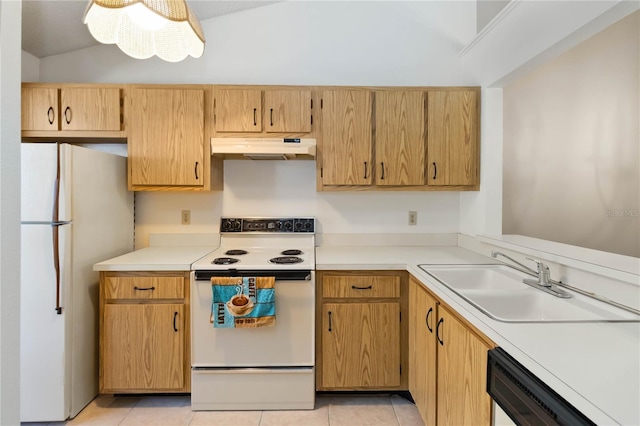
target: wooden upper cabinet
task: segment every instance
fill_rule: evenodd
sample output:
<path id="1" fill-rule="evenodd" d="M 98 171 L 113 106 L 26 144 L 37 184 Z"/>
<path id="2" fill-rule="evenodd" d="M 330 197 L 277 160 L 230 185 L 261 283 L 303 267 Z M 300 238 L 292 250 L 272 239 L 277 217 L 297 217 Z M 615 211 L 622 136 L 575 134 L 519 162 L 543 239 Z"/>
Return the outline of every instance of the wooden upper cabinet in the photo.
<path id="1" fill-rule="evenodd" d="M 22 86 L 22 131 L 54 131 L 121 132 L 121 89 L 116 87 L 69 87 L 65 86 L 60 88 L 51 86 L 30 84 Z"/>
<path id="2" fill-rule="evenodd" d="M 61 130 L 85 130 L 108 131 L 119 131 L 121 126 L 120 121 L 120 89 L 114 88 L 64 88 L 60 90 L 60 112 Z"/>
<path id="3" fill-rule="evenodd" d="M 426 137 L 426 115 L 425 111 L 426 93 L 419 91 L 376 91 L 375 96 L 375 119 L 376 185 L 425 185 Z"/>
<path id="4" fill-rule="evenodd" d="M 311 90 L 266 90 L 264 94 L 265 96 L 265 132 L 302 132 L 307 133 L 311 131 Z"/>
<path id="5" fill-rule="evenodd" d="M 132 88 L 131 93 L 131 116 L 129 127 L 128 152 L 129 156 L 130 188 L 137 186 L 200 186 L 204 184 L 205 163 L 204 136 L 204 90 L 200 88 L 179 89 L 175 88 Z"/>
<path id="6" fill-rule="evenodd" d="M 262 132 L 262 109 L 261 90 L 227 89 L 220 89 L 216 88 L 214 92 L 215 128 L 217 132 Z"/>
<path id="7" fill-rule="evenodd" d="M 451 90 L 447 91 L 428 91 L 428 161 L 428 170 L 427 181 L 428 185 L 462 185 L 469 186 L 478 184 L 479 153 L 478 130 L 478 92 L 473 90 Z"/>
<path id="8" fill-rule="evenodd" d="M 49 130 L 58 131 L 58 108 L 58 89 L 47 87 L 22 87 L 21 116 L 22 130 L 27 130 L 44 131 Z"/>
<path id="9" fill-rule="evenodd" d="M 373 181 L 372 176 L 372 99 L 371 92 L 364 90 L 331 90 L 321 92 L 321 119 L 322 154 L 321 179 L 323 185 L 371 185 Z"/>

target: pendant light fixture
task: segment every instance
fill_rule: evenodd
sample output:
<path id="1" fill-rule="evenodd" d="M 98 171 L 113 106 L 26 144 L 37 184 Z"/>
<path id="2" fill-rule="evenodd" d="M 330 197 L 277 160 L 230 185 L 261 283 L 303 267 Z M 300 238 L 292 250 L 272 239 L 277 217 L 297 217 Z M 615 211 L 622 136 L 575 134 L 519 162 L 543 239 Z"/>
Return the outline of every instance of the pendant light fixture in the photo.
<path id="1" fill-rule="evenodd" d="M 93 37 L 98 41 L 105 44 L 116 44 L 126 54 L 137 59 L 145 59 L 156 55 L 167 62 L 179 62 L 189 55 L 196 58 L 201 56 L 204 50 L 204 34 L 197 18 L 191 11 L 185 0 L 91 0 L 84 15 L 84 21 Z"/>

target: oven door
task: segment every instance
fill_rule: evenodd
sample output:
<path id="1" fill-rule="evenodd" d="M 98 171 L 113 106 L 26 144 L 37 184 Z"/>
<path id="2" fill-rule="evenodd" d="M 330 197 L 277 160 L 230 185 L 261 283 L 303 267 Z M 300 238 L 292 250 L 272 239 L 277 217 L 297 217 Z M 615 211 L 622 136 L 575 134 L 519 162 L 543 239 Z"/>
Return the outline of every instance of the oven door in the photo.
<path id="1" fill-rule="evenodd" d="M 313 367 L 314 360 L 315 275 L 313 271 L 196 271 L 191 274 L 191 351 L 192 369 L 210 368 L 308 367 Z M 274 326 L 255 328 L 228 329 L 214 328 L 210 320 L 212 301 L 211 276 L 276 276 L 275 293 L 276 320 Z"/>

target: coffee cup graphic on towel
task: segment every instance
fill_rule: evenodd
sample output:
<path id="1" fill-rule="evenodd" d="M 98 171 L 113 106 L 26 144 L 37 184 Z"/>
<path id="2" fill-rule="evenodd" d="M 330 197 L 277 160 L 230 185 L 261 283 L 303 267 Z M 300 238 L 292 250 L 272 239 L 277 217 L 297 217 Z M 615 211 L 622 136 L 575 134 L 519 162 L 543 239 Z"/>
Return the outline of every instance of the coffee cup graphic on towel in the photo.
<path id="1" fill-rule="evenodd" d="M 226 305 L 228 312 L 232 315 L 238 317 L 247 315 L 251 313 L 254 307 L 254 303 L 250 300 L 248 296 L 242 293 L 242 285 L 238 285 L 238 293 L 230 298 Z"/>

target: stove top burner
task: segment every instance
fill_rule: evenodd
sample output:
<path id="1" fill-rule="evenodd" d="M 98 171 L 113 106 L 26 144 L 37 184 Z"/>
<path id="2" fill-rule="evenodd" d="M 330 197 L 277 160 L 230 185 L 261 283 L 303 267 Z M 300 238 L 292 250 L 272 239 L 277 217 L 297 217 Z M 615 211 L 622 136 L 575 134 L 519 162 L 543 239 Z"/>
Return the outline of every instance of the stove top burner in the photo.
<path id="1" fill-rule="evenodd" d="M 295 249 L 291 249 L 289 250 L 285 250 L 281 252 L 282 255 L 289 256 L 297 256 L 303 254 L 303 251 L 301 250 Z"/>
<path id="2" fill-rule="evenodd" d="M 248 251 L 240 249 L 231 249 L 233 250 L 228 250 L 224 253 L 225 255 L 234 256 L 244 255 L 248 253 Z"/>
<path id="3" fill-rule="evenodd" d="M 279 256 L 281 257 L 276 257 L 269 260 L 270 263 L 279 264 L 292 264 L 299 263 L 303 262 L 303 259 L 295 256 Z"/>
<path id="4" fill-rule="evenodd" d="M 239 262 L 239 259 L 232 258 L 228 257 L 222 257 L 220 258 L 216 258 L 210 263 L 218 265 L 224 265 L 233 264 Z"/>

